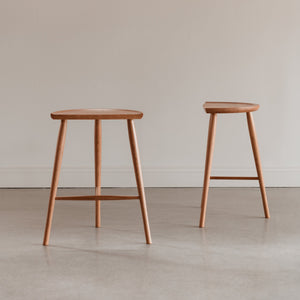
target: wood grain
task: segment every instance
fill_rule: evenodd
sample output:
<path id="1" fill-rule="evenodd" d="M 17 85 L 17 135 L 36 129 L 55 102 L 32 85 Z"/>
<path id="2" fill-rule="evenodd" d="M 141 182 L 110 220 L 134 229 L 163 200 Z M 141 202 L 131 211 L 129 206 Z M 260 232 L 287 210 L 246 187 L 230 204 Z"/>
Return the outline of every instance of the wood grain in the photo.
<path id="1" fill-rule="evenodd" d="M 240 176 L 211 176 L 210 179 L 213 180 L 256 180 L 260 179 L 258 177 L 254 177 Z"/>
<path id="2" fill-rule="evenodd" d="M 216 126 L 216 119 L 217 115 L 215 114 L 211 114 L 210 118 L 208 134 L 207 146 L 206 155 L 205 170 L 203 186 L 202 194 L 201 209 L 200 220 L 199 227 L 202 227 L 201 228 L 205 226 L 205 221 L 206 213 L 207 201 L 209 186 L 211 169 L 213 154 L 215 138 Z"/>
<path id="3" fill-rule="evenodd" d="M 101 145 L 102 141 L 101 128 L 101 120 L 95 120 L 94 137 L 94 144 L 95 150 L 94 148 L 95 162 L 95 193 L 98 197 L 101 193 Z M 97 228 L 101 227 L 101 216 L 100 199 L 95 201 L 95 227 Z"/>
<path id="4" fill-rule="evenodd" d="M 66 110 L 53 112 L 51 115 L 52 119 L 57 119 L 78 120 L 78 119 L 82 120 L 86 120 L 93 119 L 93 120 L 100 119 L 140 119 L 143 117 L 143 113 L 139 111 L 132 110 L 118 109 L 74 109 L 72 110 Z"/>
<path id="5" fill-rule="evenodd" d="M 49 202 L 48 208 L 47 219 L 46 223 L 44 236 L 43 245 L 47 246 L 49 244 L 49 240 L 52 222 L 55 201 L 59 179 L 59 177 L 62 161 L 64 147 L 66 134 L 67 125 L 67 121 L 62 119 L 61 123 L 58 138 L 54 164 L 52 180 L 51 187 Z"/>
<path id="6" fill-rule="evenodd" d="M 134 122 L 133 120 L 129 120 L 127 121 L 128 127 L 128 132 L 131 150 L 134 167 L 135 174 L 138 192 L 140 199 L 140 203 L 143 220 L 145 235 L 147 244 L 151 244 L 152 243 L 149 223 L 146 203 L 144 187 L 142 175 L 141 166 L 138 147 L 136 134 L 135 129 Z"/>
<path id="7" fill-rule="evenodd" d="M 253 118 L 251 113 L 247 113 L 247 119 L 250 138 L 253 151 L 254 158 L 257 172 L 259 179 L 260 188 L 262 199 L 264 210 L 265 218 L 270 218 L 270 215 L 268 205 L 267 197 L 265 189 L 261 164 L 257 139 L 255 127 Z"/>
<path id="8" fill-rule="evenodd" d="M 85 195 L 81 196 L 58 196 L 54 199 L 57 200 L 61 200 L 80 201 L 85 201 L 106 200 L 133 200 L 140 199 L 140 197 L 138 196 L 131 196 L 113 195 Z"/>
<path id="9" fill-rule="evenodd" d="M 255 111 L 259 109 L 259 105 L 257 104 L 248 103 L 234 102 L 205 102 L 203 106 L 206 112 L 209 113 L 240 113 L 251 112 Z"/>

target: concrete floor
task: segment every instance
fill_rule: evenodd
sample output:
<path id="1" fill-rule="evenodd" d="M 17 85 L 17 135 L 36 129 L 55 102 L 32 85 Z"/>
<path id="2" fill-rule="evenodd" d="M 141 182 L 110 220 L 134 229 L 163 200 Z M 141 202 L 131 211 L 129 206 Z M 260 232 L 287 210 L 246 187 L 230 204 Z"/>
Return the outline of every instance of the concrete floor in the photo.
<path id="1" fill-rule="evenodd" d="M 134 200 L 130 201 L 102 202 L 102 229 L 94 229 L 94 203 L 61 201 L 56 203 L 54 218 L 49 247 L 42 247 L 42 242 L 47 206 L 49 189 L 0 189 L 0 299 L 39 299 L 131 299 L 173 299 L 300 299 L 300 220 L 299 216 L 300 204 L 300 189 L 292 188 L 267 190 L 271 215 L 271 220 L 264 220 L 259 190 L 255 188 L 215 188 L 210 190 L 209 196 L 206 229 L 198 229 L 201 188 L 149 188 L 146 192 L 153 242 L 151 246 L 145 244 L 141 217 L 138 202 Z M 87 194 L 87 189 L 73 190 L 63 189 L 59 194 Z M 104 193 L 132 193 L 132 189 L 104 189 Z"/>

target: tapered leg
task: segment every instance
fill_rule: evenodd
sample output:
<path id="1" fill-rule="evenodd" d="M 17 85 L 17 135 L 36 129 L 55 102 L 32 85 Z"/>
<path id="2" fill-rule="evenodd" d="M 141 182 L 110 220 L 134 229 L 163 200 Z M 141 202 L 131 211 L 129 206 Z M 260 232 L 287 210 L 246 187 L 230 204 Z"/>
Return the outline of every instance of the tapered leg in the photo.
<path id="1" fill-rule="evenodd" d="M 95 133 L 94 137 L 95 147 L 95 194 L 100 196 L 101 192 L 101 120 L 95 120 Z M 100 204 L 100 200 L 96 200 L 95 207 L 95 227 L 101 227 L 101 219 Z"/>
<path id="2" fill-rule="evenodd" d="M 207 202 L 208 193 L 210 180 L 211 169 L 212 161 L 214 146 L 216 127 L 216 114 L 211 114 L 210 118 L 208 134 L 207 147 L 206 155 L 205 170 L 203 187 L 202 194 L 201 211 L 199 228 L 200 226 L 201 228 L 205 226 L 205 221 Z"/>
<path id="3" fill-rule="evenodd" d="M 262 199 L 264 210 L 265 218 L 270 218 L 269 210 L 268 206 L 267 197 L 265 189 L 263 177 L 261 164 L 258 146 L 257 138 L 255 129 L 254 122 L 251 112 L 247 112 L 247 119 L 250 137 L 252 147 L 253 151 L 254 157 L 257 173 L 259 180 L 260 187 Z"/>
<path id="4" fill-rule="evenodd" d="M 67 121 L 62 119 L 61 123 L 58 137 L 57 146 L 54 165 L 53 172 L 51 188 L 49 201 L 47 218 L 45 230 L 44 237 L 43 245 L 47 246 L 49 243 L 50 232 L 51 228 L 54 208 L 55 203 L 55 199 L 57 192 L 58 183 L 63 154 L 67 125 Z"/>
<path id="5" fill-rule="evenodd" d="M 128 126 L 128 131 L 131 150 L 134 167 L 137 186 L 138 191 L 140 199 L 140 203 L 143 219 L 145 235 L 147 244 L 151 244 L 152 243 L 150 230 L 147 211 L 145 196 L 143 181 L 141 167 L 138 147 L 136 134 L 135 130 L 134 121 L 132 120 L 127 120 Z"/>

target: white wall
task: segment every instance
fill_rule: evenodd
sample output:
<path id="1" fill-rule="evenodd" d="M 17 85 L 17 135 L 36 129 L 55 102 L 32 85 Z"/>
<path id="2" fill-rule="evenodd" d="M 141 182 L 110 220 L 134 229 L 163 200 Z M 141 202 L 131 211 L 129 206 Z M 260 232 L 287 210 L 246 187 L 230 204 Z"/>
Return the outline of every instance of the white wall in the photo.
<path id="1" fill-rule="evenodd" d="M 203 101 L 249 101 L 261 104 L 261 109 L 254 114 L 259 139 L 266 184 L 270 186 L 300 186 L 300 121 L 298 111 L 300 107 L 300 0 L 207 1 L 183 0 L 105 0 L 54 0 L 50 1 L 32 0 L 1 0 L 0 5 L 0 116 L 0 187 L 49 186 L 59 123 L 49 118 L 50 111 L 71 108 L 127 108 L 144 111 L 144 118 L 136 122 L 146 186 L 202 186 L 208 119 L 202 108 Z M 216 147 L 213 165 L 215 174 L 241 175 L 254 173 L 254 164 L 244 115 L 219 116 L 218 121 Z M 93 186 L 93 123 L 81 121 L 69 123 L 61 183 L 65 186 Z M 103 184 L 107 186 L 134 185 L 125 121 L 108 121 L 103 126 Z M 230 185 L 241 184 L 236 182 L 216 183 Z"/>

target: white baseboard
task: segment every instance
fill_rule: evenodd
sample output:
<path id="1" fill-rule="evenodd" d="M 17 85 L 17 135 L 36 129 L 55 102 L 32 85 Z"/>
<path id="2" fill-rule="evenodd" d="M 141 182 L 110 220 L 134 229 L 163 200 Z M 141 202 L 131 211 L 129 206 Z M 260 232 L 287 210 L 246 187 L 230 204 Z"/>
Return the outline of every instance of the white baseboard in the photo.
<path id="1" fill-rule="evenodd" d="M 143 168 L 144 183 L 146 187 L 202 187 L 203 177 L 203 169 L 197 168 L 193 169 L 189 168 L 165 168 L 159 169 Z M 25 187 L 49 187 L 51 182 L 52 167 L 5 167 L 0 169 L 0 187 L 4 188 Z M 264 175 L 265 183 L 267 187 L 300 187 L 300 168 L 277 168 L 264 168 Z M 82 167 L 66 167 L 62 169 L 60 180 L 60 187 L 92 187 L 94 183 L 94 172 L 92 168 Z M 131 187 L 135 186 L 135 181 L 133 169 L 121 168 L 104 168 L 102 171 L 102 187 Z M 246 169 L 214 169 L 211 175 L 242 176 L 256 176 L 255 171 Z M 219 181 L 212 180 L 210 186 L 227 187 L 244 187 L 258 186 L 257 181 Z"/>

